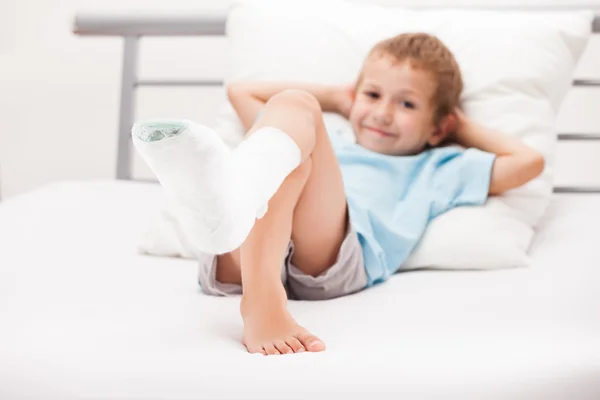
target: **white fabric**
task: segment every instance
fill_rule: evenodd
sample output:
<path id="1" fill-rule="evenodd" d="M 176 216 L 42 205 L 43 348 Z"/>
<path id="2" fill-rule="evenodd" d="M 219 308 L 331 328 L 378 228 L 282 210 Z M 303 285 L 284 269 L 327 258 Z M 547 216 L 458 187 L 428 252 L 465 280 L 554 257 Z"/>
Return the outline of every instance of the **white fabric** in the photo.
<path id="1" fill-rule="evenodd" d="M 223 398 L 248 399 L 428 398 L 445 399 L 556 398 L 591 399 L 600 397 L 600 256 L 597 240 L 600 235 L 600 197 L 596 195 L 555 196 L 532 245 L 532 267 L 489 271 L 423 271 L 400 274 L 381 286 L 354 296 L 321 302 L 291 302 L 289 307 L 298 320 L 325 340 L 328 350 L 319 354 L 302 354 L 272 358 L 247 354 L 240 343 L 242 329 L 238 299 L 203 296 L 198 286 L 196 261 L 142 256 L 134 250 L 149 215 L 156 215 L 164 198 L 158 185 L 109 181 L 56 184 L 0 202 L 0 399 L 209 399 Z"/>
<path id="2" fill-rule="evenodd" d="M 243 200 L 238 198 L 237 202 L 247 202 L 254 197 L 261 210 L 260 219 L 268 209 L 268 203 L 286 178 L 301 162 L 301 150 L 294 140 L 286 133 L 279 129 L 271 126 L 263 126 L 255 131 L 248 139 L 244 141 L 233 150 L 233 158 L 242 177 L 245 188 Z"/>
<path id="3" fill-rule="evenodd" d="M 193 243 L 194 254 L 200 251 L 211 254 L 223 254 L 238 248 L 246 239 L 257 217 L 261 218 L 266 213 L 268 201 L 276 192 L 283 181 L 300 163 L 301 155 L 299 147 L 287 134 L 277 128 L 265 127 L 257 130 L 251 138 L 231 151 L 211 128 L 186 120 L 165 120 L 141 120 L 132 127 L 132 140 L 135 147 L 158 178 L 170 200 L 171 221 L 177 225 L 189 243 Z M 166 138 L 163 132 L 169 129 L 173 130 Z M 161 139 L 149 140 L 152 135 Z"/>
<path id="4" fill-rule="evenodd" d="M 232 239 L 240 238 L 238 245 L 245 239 L 244 230 L 249 230 L 256 214 L 242 207 L 248 204 L 235 201 L 240 192 L 234 165 L 231 161 L 231 151 L 212 129 L 189 121 L 161 120 L 136 121 L 132 129 L 132 141 L 136 150 L 156 175 L 169 199 L 173 201 L 171 209 L 175 220 L 190 241 L 206 252 L 229 247 Z M 176 134 L 160 140 L 146 140 L 145 137 L 155 135 L 166 126 L 175 126 L 179 129 Z M 233 224 L 227 221 L 242 214 L 235 222 L 236 231 L 230 232 L 226 228 Z"/>
<path id="5" fill-rule="evenodd" d="M 573 71 L 589 37 L 593 13 L 585 11 L 556 12 L 474 11 L 411 11 L 406 9 L 340 1 L 304 1 L 299 3 L 254 1 L 234 4 L 227 23 L 227 32 L 231 46 L 229 82 L 247 80 L 289 80 L 347 84 L 355 80 L 366 53 L 379 40 L 407 31 L 423 31 L 435 34 L 443 40 L 455 55 L 463 73 L 465 87 L 462 98 L 463 107 L 469 116 L 489 127 L 518 137 L 544 154 L 547 165 L 543 175 L 521 188 L 489 201 L 484 209 L 456 209 L 434 221 L 427 231 L 420 245 L 404 265 L 405 269 L 428 267 L 459 269 L 486 269 L 527 265 L 527 253 L 534 227 L 546 208 L 552 187 L 555 149 L 555 116 L 571 83 Z M 230 146 L 235 146 L 242 138 L 243 130 L 231 106 L 227 104 L 215 128 Z M 172 241 L 171 231 L 177 231 L 176 225 L 169 230 L 151 229 L 140 247 L 149 254 L 165 253 L 154 244 Z M 329 113 L 325 119 L 329 131 L 352 140 L 351 128 L 344 119 Z"/>

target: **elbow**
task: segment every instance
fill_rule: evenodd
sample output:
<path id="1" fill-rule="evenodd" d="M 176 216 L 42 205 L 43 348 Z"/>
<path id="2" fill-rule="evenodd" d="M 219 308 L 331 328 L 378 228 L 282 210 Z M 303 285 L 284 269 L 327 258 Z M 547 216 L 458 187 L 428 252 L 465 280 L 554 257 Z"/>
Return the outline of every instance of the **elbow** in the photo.
<path id="1" fill-rule="evenodd" d="M 498 163 L 496 172 L 492 171 L 492 180 L 490 184 L 489 195 L 500 195 L 506 191 L 519 187 L 527 183 L 541 175 L 545 167 L 545 160 L 542 154 L 534 150 L 520 153 L 518 156 L 513 156 L 505 157 L 503 163 Z"/>
<path id="2" fill-rule="evenodd" d="M 528 169 L 531 175 L 531 180 L 541 175 L 544 170 L 545 166 L 545 160 L 543 155 L 537 151 L 533 151 L 531 155 L 528 158 Z"/>
<path id="3" fill-rule="evenodd" d="M 230 100 L 238 95 L 240 91 L 240 85 L 236 83 L 229 83 L 226 88 L 226 91 L 228 99 Z"/>
<path id="4" fill-rule="evenodd" d="M 241 97 L 245 97 L 249 96 L 251 92 L 248 89 L 248 85 L 241 82 L 236 82 L 234 83 L 229 83 L 226 88 L 227 96 L 230 101 L 237 99 Z"/>

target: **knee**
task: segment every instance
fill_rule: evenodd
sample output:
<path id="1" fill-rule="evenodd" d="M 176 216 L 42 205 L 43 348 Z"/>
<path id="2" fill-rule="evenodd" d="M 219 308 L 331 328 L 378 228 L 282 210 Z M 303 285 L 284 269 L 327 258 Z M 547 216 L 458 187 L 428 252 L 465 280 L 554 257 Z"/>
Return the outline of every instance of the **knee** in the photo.
<path id="1" fill-rule="evenodd" d="M 319 103 L 316 97 L 307 91 L 296 89 L 287 89 L 271 97 L 270 102 L 283 102 L 287 104 L 291 104 L 308 112 L 315 117 L 319 117 L 322 111 Z"/>
<path id="2" fill-rule="evenodd" d="M 313 157 L 309 156 L 294 170 L 294 175 L 295 173 L 300 181 L 305 182 L 307 181 L 310 175 L 312 168 L 312 158 Z"/>

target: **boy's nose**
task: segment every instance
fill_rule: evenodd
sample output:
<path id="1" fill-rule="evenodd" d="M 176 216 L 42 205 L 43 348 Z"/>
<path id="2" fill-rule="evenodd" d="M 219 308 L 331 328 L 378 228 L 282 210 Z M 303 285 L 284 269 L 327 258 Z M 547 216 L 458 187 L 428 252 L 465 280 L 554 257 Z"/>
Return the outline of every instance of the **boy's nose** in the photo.
<path id="1" fill-rule="evenodd" d="M 375 111 L 374 116 L 377 123 L 384 124 L 388 124 L 392 122 L 393 111 L 391 105 L 389 104 L 381 104 Z"/>

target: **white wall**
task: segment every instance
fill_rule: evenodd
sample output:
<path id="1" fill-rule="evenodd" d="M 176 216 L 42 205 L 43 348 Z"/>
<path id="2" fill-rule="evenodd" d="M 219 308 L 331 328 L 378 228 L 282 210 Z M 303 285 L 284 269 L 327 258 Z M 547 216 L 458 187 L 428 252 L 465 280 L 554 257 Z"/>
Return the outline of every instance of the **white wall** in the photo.
<path id="1" fill-rule="evenodd" d="M 227 7 L 228 3 L 216 0 L 210 1 L 172 0 L 167 2 L 154 0 L 64 0 L 60 2 L 34 0 L 0 0 L 0 134 L 0 159 L 2 194 L 6 198 L 53 181 L 68 179 L 113 178 L 115 164 L 122 49 L 121 38 L 79 37 L 71 33 L 74 15 L 78 11 L 111 10 L 212 10 Z M 162 39 L 142 40 L 142 55 L 140 70 L 142 77 L 158 76 L 171 77 L 196 76 L 219 77 L 224 63 L 220 44 L 214 39 L 178 39 L 167 42 Z M 138 115 L 145 116 L 177 110 L 179 116 L 189 111 L 188 116 L 208 123 L 216 108 L 209 95 L 214 95 L 214 89 L 207 93 L 192 89 L 144 89 L 139 92 Z M 185 67 L 185 57 L 197 61 L 194 67 Z M 210 58 L 203 57 L 205 52 L 210 52 Z"/>
<path id="2" fill-rule="evenodd" d="M 122 48 L 121 40 L 117 38 L 77 37 L 71 33 L 73 18 L 77 11 L 100 11 L 217 10 L 226 9 L 232 0 L 171 0 L 167 2 L 156 0 L 64 0 L 59 3 L 42 0 L 0 0 L 0 170 L 2 195 L 4 199 L 54 181 L 77 179 L 111 179 L 114 175 L 115 164 Z M 226 41 L 222 38 L 144 38 L 141 46 L 140 77 L 145 78 L 220 78 L 226 69 Z M 142 88 L 137 95 L 136 119 L 164 115 L 189 118 L 210 124 L 225 97 L 222 89 L 182 88 Z M 600 183 L 600 143 L 595 145 L 565 144 L 559 147 L 557 183 Z M 558 120 L 559 129 L 564 131 L 600 132 L 600 89 L 574 89 L 568 96 Z M 577 76 L 600 79 L 600 35 L 596 35 L 590 44 L 577 71 Z M 430 1 L 418 4 L 493 4 L 501 1 Z M 600 1 L 563 1 L 562 4 L 595 4 L 600 10 Z M 555 1 L 532 0 L 528 4 L 561 4 Z M 410 4 L 410 1 L 376 1 L 380 3 Z M 517 0 L 502 4 L 524 4 Z"/>

